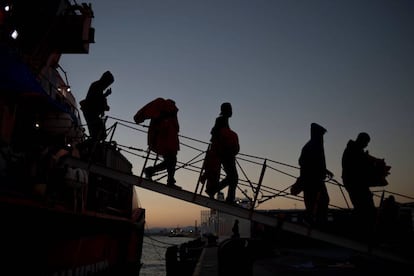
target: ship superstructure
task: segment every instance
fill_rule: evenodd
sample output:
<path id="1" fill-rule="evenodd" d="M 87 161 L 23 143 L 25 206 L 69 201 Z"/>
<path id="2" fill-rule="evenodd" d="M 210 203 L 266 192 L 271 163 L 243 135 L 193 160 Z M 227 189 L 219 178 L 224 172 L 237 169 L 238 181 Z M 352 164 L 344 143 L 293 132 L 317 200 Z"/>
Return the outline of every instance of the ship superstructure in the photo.
<path id="1" fill-rule="evenodd" d="M 132 164 L 121 154 L 114 141 L 102 141 L 98 143 L 91 143 L 82 124 L 76 99 L 73 95 L 65 72 L 58 62 L 63 54 L 89 54 L 89 44 L 94 42 L 94 30 L 92 26 L 93 12 L 91 5 L 63 0 L 30 1 L 20 0 L 0 1 L 0 211 L 2 222 L 0 239 L 2 255 L 1 270 L 17 274 L 44 275 L 92 275 L 102 273 L 117 275 L 138 275 L 140 270 L 145 216 L 145 210 L 139 207 L 136 192 L 132 185 L 93 173 L 86 169 L 63 165 L 60 160 L 65 156 L 72 156 L 90 163 L 96 163 L 126 174 L 132 174 Z"/>

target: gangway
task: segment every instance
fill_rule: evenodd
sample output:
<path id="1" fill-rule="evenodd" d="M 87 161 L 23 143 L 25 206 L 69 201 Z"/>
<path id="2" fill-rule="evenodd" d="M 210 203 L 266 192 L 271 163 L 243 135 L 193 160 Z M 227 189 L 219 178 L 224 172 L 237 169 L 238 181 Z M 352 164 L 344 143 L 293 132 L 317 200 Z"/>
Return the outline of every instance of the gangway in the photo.
<path id="1" fill-rule="evenodd" d="M 62 160 L 62 164 L 87 170 L 93 173 L 120 181 L 124 183 L 149 190 L 191 203 L 217 210 L 242 218 L 261 223 L 268 226 L 275 227 L 279 229 L 325 242 L 362 253 L 400 263 L 409 264 L 413 264 L 414 261 L 401 255 L 379 247 L 330 233 L 325 232 L 299 224 L 283 220 L 275 216 L 265 214 L 253 209 L 249 209 L 217 200 L 189 191 L 173 188 L 161 183 L 138 176 L 121 172 L 96 164 L 90 162 L 86 162 L 74 157 L 66 156 Z"/>

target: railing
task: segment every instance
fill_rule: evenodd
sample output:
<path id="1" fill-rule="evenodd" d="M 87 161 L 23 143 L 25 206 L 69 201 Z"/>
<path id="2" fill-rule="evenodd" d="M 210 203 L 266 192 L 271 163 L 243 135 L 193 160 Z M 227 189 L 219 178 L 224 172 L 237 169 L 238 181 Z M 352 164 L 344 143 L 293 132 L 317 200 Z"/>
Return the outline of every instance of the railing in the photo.
<path id="1" fill-rule="evenodd" d="M 303 198 L 300 194 L 296 196 L 290 193 L 290 189 L 299 174 L 299 167 L 270 159 L 246 154 L 240 152 L 236 158 L 239 176 L 238 191 L 239 199 L 251 208 L 276 209 L 301 209 L 303 205 Z M 108 136 L 110 140 L 115 139 L 122 152 L 131 158 L 136 170 L 138 163 L 142 169 L 137 174 L 143 176 L 143 170 L 149 162 L 158 163 L 159 157 L 154 153 L 145 148 L 147 144 L 147 126 L 142 124 L 138 125 L 134 122 L 108 116 L 108 122 L 113 122 L 112 126 L 108 129 L 110 133 Z M 187 190 L 194 189 L 194 193 L 201 195 L 204 191 L 204 184 L 199 181 L 203 170 L 204 159 L 210 143 L 181 135 L 180 136 L 180 148 L 176 170 L 177 184 L 184 185 Z M 344 190 L 343 184 L 333 178 L 326 181 L 331 202 L 330 208 L 343 209 L 350 208 L 348 195 Z M 374 191 L 375 200 L 380 203 L 385 196 L 392 195 L 398 197 L 398 202 L 412 202 L 414 198 L 382 189 Z M 153 180 L 163 182 L 166 178 L 166 172 L 154 175 Z M 221 178 L 226 175 L 221 174 Z"/>

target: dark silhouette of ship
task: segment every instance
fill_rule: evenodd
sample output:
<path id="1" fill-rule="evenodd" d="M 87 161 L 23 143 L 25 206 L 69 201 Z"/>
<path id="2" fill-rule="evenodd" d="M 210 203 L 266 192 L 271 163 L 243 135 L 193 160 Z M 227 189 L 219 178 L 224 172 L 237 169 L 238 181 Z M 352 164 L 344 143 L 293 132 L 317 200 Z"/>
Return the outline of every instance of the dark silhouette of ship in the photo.
<path id="1" fill-rule="evenodd" d="M 65 71 L 59 66 L 59 59 L 64 54 L 88 54 L 89 44 L 94 42 L 94 30 L 91 26 L 93 11 L 91 5 L 78 4 L 63 0 L 27 1 L 0 1 L 0 214 L 1 218 L 0 239 L 2 256 L 1 271 L 21 275 L 138 275 L 140 271 L 145 214 L 145 209 L 139 207 L 134 187 L 121 181 L 103 176 L 75 166 L 63 165 L 60 160 L 65 156 L 72 156 L 89 163 L 99 164 L 125 174 L 132 174 L 132 165 L 119 151 L 114 141 L 94 143 L 85 135 L 78 109 L 76 100 L 70 90 Z"/>

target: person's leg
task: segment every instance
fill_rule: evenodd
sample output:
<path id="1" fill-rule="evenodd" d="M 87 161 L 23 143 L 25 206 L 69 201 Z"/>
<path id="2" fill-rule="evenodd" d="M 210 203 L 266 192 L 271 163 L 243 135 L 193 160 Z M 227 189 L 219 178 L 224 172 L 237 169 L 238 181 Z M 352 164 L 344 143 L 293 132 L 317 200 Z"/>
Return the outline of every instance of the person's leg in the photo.
<path id="1" fill-rule="evenodd" d="M 160 171 L 162 171 L 166 169 L 167 167 L 167 160 L 165 156 L 162 156 L 163 160 L 159 163 L 153 166 L 152 169 L 153 173 Z"/>
<path id="2" fill-rule="evenodd" d="M 305 222 L 310 225 L 313 226 L 315 222 L 315 211 L 317 207 L 316 204 L 317 191 L 313 190 L 315 189 L 310 188 L 305 185 L 304 191 L 303 192 L 304 196 L 305 214 Z"/>
<path id="3" fill-rule="evenodd" d="M 97 117 L 96 121 L 96 125 L 97 129 L 96 132 L 97 132 L 96 136 L 98 141 L 104 141 L 106 138 L 106 129 L 104 120 L 100 117 Z"/>
<path id="4" fill-rule="evenodd" d="M 152 177 L 156 172 L 164 170 L 167 168 L 167 164 L 165 159 L 163 156 L 163 160 L 159 163 L 153 166 L 146 167 L 144 171 L 145 174 L 147 178 L 152 179 Z"/>
<path id="5" fill-rule="evenodd" d="M 361 199 L 362 210 L 361 212 L 363 217 L 361 218 L 365 223 L 367 228 L 368 234 L 371 234 L 375 227 L 377 211 L 373 200 L 373 195 L 369 188 L 367 187 L 360 193 L 362 194 Z"/>
<path id="6" fill-rule="evenodd" d="M 163 170 L 167 170 L 167 186 L 168 186 L 181 189 L 181 187 L 176 185 L 175 184 L 175 169 L 177 161 L 177 157 L 176 153 L 174 154 L 167 154 L 163 156 L 163 161 L 160 163 L 152 167 L 147 167 L 144 171 L 146 175 L 146 177 L 151 179 L 151 178 L 155 172 L 161 171 Z"/>
<path id="7" fill-rule="evenodd" d="M 223 169 L 226 174 L 226 177 L 220 183 L 220 190 L 227 186 L 229 186 L 226 201 L 229 202 L 234 202 L 235 198 L 236 190 L 238 182 L 238 175 L 236 167 L 235 159 L 233 158 L 229 158 L 231 159 L 223 160 Z"/>
<path id="8" fill-rule="evenodd" d="M 322 183 L 323 187 L 319 192 L 317 197 L 316 222 L 318 226 L 323 227 L 327 226 L 329 205 L 329 196 L 326 187 Z"/>
<path id="9" fill-rule="evenodd" d="M 220 160 L 215 152 L 211 150 L 209 150 L 206 154 L 206 156 L 204 166 L 205 171 L 204 172 L 201 182 L 204 183 L 203 178 L 206 183 L 206 187 L 205 191 L 209 196 L 210 198 L 214 199 L 215 194 L 218 192 L 220 176 L 221 167 L 221 163 Z"/>
<path id="10" fill-rule="evenodd" d="M 96 136 L 93 135 L 96 135 L 96 129 L 94 121 L 94 116 L 93 116 L 88 112 L 84 112 L 84 115 L 85 119 L 88 129 L 90 138 L 92 139 L 96 137 Z"/>
<path id="11" fill-rule="evenodd" d="M 175 172 L 176 168 L 177 158 L 176 154 L 169 154 L 164 157 L 165 165 L 167 172 L 168 177 L 167 180 L 167 185 L 174 185 L 176 181 L 175 178 Z"/>

